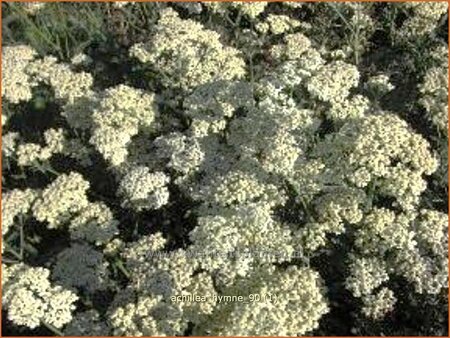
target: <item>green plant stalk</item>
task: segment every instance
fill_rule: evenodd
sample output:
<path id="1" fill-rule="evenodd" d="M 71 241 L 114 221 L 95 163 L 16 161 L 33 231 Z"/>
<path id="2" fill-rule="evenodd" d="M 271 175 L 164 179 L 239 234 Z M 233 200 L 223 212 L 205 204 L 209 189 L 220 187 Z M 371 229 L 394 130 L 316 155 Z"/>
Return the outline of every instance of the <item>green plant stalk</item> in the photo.
<path id="1" fill-rule="evenodd" d="M 64 336 L 64 333 L 52 325 L 45 322 L 41 322 L 43 325 L 57 336 Z"/>
<path id="2" fill-rule="evenodd" d="M 61 58 L 62 56 L 62 52 L 60 46 L 53 41 L 46 35 L 41 30 L 22 10 L 18 8 L 14 5 L 13 7 L 12 5 L 13 11 L 13 12 L 22 20 L 28 24 L 34 33 L 38 35 L 43 39 L 56 50 Z"/>

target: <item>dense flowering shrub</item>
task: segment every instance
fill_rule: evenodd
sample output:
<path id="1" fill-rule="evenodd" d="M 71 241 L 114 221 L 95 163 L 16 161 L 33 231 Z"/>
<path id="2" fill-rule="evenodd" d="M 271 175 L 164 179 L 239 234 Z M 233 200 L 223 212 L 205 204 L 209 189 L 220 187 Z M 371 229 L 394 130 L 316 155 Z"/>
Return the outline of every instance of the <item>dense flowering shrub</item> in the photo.
<path id="1" fill-rule="evenodd" d="M 339 3 L 259 2 L 145 3 L 123 2 L 107 4 L 54 3 L 4 4 L 8 18 L 2 54 L 2 301 L 8 333 L 115 336 L 250 336 L 447 334 L 446 314 L 438 304 L 447 304 L 448 278 L 448 53 L 446 23 L 448 7 L 446 3 Z M 88 43 L 82 42 L 86 25 L 72 28 L 77 19 L 69 13 L 81 9 L 104 15 L 81 20 L 100 20 Z M 36 41 L 47 41 L 50 53 L 44 53 Z"/>

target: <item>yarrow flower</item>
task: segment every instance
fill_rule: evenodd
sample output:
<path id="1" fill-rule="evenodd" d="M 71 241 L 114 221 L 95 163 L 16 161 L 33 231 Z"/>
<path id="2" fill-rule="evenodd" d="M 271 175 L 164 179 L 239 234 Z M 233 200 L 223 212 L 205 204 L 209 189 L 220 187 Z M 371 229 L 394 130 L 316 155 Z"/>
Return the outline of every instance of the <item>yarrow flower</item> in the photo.
<path id="1" fill-rule="evenodd" d="M 201 24 L 191 20 L 180 19 L 177 13 L 171 9 L 165 9 L 162 13 L 155 33 L 149 42 L 136 44 L 131 48 L 130 53 L 140 61 L 152 65 L 162 76 L 161 80 L 167 87 L 179 87 L 187 90 L 214 80 L 229 80 L 241 78 L 245 75 L 245 65 L 236 49 L 221 44 L 219 34 L 213 31 L 205 29 Z"/>
<path id="2" fill-rule="evenodd" d="M 81 174 L 74 172 L 67 174 L 63 174 L 58 177 L 48 186 L 44 189 L 35 202 L 32 207 L 33 216 L 39 221 L 47 223 L 48 229 L 57 228 L 73 216 L 80 212 L 84 208 L 88 206 L 89 202 L 87 198 L 86 193 L 89 188 L 90 184 L 85 180 Z"/>
<path id="3" fill-rule="evenodd" d="M 137 167 L 130 170 L 122 179 L 117 193 L 125 199 L 123 205 L 131 207 L 137 210 L 148 209 L 158 209 L 168 203 L 169 197 L 169 191 L 166 185 L 168 184 L 170 180 L 164 173 L 160 172 L 151 173 L 148 167 Z"/>
<path id="4" fill-rule="evenodd" d="M 18 103 L 22 101 L 29 101 L 32 97 L 32 88 L 38 84 L 36 83 L 27 71 L 27 68 L 37 55 L 37 52 L 29 46 L 21 45 L 16 46 L 5 46 L 2 50 L 2 68 L 3 72 L 2 77 L 2 97 L 13 103 Z"/>
<path id="5" fill-rule="evenodd" d="M 50 272 L 48 269 L 37 267 L 30 267 L 24 264 L 17 264 L 9 266 L 2 266 L 2 287 L 3 291 L 2 298 L 2 303 L 4 307 L 8 312 L 8 319 L 18 325 L 23 325 L 33 329 L 44 323 L 52 325 L 57 328 L 61 328 L 66 324 L 70 322 L 72 318 L 72 312 L 76 309 L 74 304 L 79 298 L 72 292 L 57 285 L 53 286 L 49 280 Z"/>

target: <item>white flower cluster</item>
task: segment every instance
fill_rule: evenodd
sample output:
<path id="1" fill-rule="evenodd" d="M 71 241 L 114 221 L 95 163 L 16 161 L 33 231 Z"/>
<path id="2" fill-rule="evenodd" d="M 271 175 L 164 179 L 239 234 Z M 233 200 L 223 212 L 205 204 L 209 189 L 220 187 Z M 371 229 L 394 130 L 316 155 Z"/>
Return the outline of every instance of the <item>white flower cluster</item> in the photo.
<path id="1" fill-rule="evenodd" d="M 420 218 L 416 225 L 416 235 L 420 244 L 425 246 L 435 254 L 438 255 L 445 256 L 445 252 L 447 243 L 446 232 L 447 228 L 448 216 L 445 214 L 434 210 L 426 209 L 422 209 L 420 213 Z"/>
<path id="2" fill-rule="evenodd" d="M 284 44 L 276 45 L 272 47 L 271 53 L 275 59 L 288 60 L 298 60 L 304 63 L 311 63 L 313 57 L 320 58 L 320 55 L 314 55 L 314 49 L 311 49 L 311 40 L 302 33 L 295 33 L 293 34 L 289 34 L 283 37 Z M 320 63 L 322 60 L 319 61 L 315 63 Z"/>
<path id="3" fill-rule="evenodd" d="M 365 316 L 377 320 L 382 319 L 386 314 L 392 311 L 397 300 L 391 290 L 387 288 L 382 288 L 375 294 L 373 294 L 363 297 L 363 306 L 362 311 Z"/>
<path id="4" fill-rule="evenodd" d="M 326 102 L 337 102 L 341 101 L 349 95 L 350 89 L 357 86 L 360 76 L 356 67 L 350 64 L 347 64 L 341 61 L 336 61 L 336 62 L 325 65 L 319 69 L 317 73 L 312 76 L 307 86 L 309 92 L 314 96 Z"/>
<path id="5" fill-rule="evenodd" d="M 425 109 L 427 116 L 437 129 L 439 136 L 438 143 L 439 145 L 438 149 L 440 157 L 440 164 L 438 169 L 436 175 L 442 185 L 447 187 L 448 183 L 448 45 L 442 45 L 430 52 L 430 55 L 433 60 L 433 64 L 426 72 L 423 78 L 423 82 L 419 86 L 421 96 L 418 102 Z"/>
<path id="6" fill-rule="evenodd" d="M 280 34 L 285 33 L 301 25 L 299 21 L 293 19 L 288 16 L 284 15 L 269 14 L 265 21 L 261 22 L 256 25 L 256 28 L 259 32 L 264 33 L 270 32 L 274 34 Z"/>
<path id="7" fill-rule="evenodd" d="M 2 305 L 7 311 L 9 320 L 18 325 L 23 325 L 33 329 L 44 323 L 52 325 L 57 328 L 61 328 L 72 320 L 72 312 L 76 309 L 74 304 L 79 298 L 72 292 L 59 286 L 53 286 L 49 279 L 50 273 L 49 269 L 30 267 L 24 264 L 16 264 L 9 266 L 2 266 Z"/>
<path id="8" fill-rule="evenodd" d="M 395 88 L 391 83 L 389 78 L 390 77 L 385 74 L 379 74 L 381 75 L 376 75 L 369 78 L 367 82 L 367 86 L 374 92 L 379 95 L 383 95 L 391 91 Z"/>
<path id="9" fill-rule="evenodd" d="M 290 261 L 294 251 L 292 244 L 291 231 L 286 225 L 281 224 L 273 219 L 269 204 L 258 204 L 256 205 L 242 206 L 233 210 L 223 210 L 219 213 L 217 212 L 213 215 L 203 216 L 198 219 L 199 225 L 191 232 L 189 236 L 193 244 L 190 248 L 194 252 L 203 252 L 206 256 L 201 258 L 199 265 L 205 270 L 215 274 L 220 282 L 225 285 L 229 285 L 239 277 L 247 276 L 255 269 L 263 264 Z"/>
<path id="10" fill-rule="evenodd" d="M 175 132 L 156 138 L 154 144 L 157 149 L 158 158 L 159 157 L 167 161 L 167 166 L 179 173 L 185 175 L 196 170 L 201 164 L 204 158 L 204 153 L 203 153 L 199 143 L 195 138 L 187 137 L 183 134 Z"/>
<path id="11" fill-rule="evenodd" d="M 15 228 L 16 222 L 19 222 L 19 225 L 23 226 L 23 219 L 19 219 L 22 217 L 24 218 L 29 212 L 33 203 L 37 197 L 38 193 L 34 190 L 30 189 L 21 190 L 19 189 L 15 189 L 10 191 L 2 193 L 2 200 L 1 204 L 2 212 L 2 239 L 1 252 L 3 253 L 7 244 L 7 236 L 9 231 Z"/>
<path id="12" fill-rule="evenodd" d="M 234 114 L 238 108 L 247 108 L 251 106 L 253 101 L 252 92 L 250 86 L 245 82 L 223 81 L 217 81 L 196 87 L 191 94 L 184 100 L 183 104 L 187 115 L 192 119 L 190 129 L 194 137 L 202 137 L 222 131 L 226 128 L 227 122 Z"/>
<path id="13" fill-rule="evenodd" d="M 183 332 L 189 322 L 197 323 L 196 334 L 233 335 L 258 335 L 277 332 L 286 335 L 295 335 L 307 332 L 317 327 L 319 318 L 329 310 L 324 297 L 324 289 L 319 275 L 311 269 L 291 267 L 284 271 L 276 271 L 274 267 L 258 269 L 246 279 L 238 280 L 225 288 L 222 294 L 245 295 L 263 293 L 270 294 L 278 298 L 275 302 L 264 301 L 246 304 L 235 302 L 216 304 L 214 288 L 211 277 L 206 273 L 193 274 L 197 266 L 195 258 L 182 251 L 177 251 L 165 256 L 154 254 L 164 246 L 160 234 L 143 238 L 125 251 L 127 266 L 133 273 L 134 290 L 140 292 L 136 302 L 132 296 L 117 300 L 122 304 L 112 310 L 111 321 L 117 335 L 171 335 Z M 182 301 L 174 303 L 169 301 L 173 295 L 206 295 L 205 301 L 199 302 Z M 299 310 L 293 313 L 291 307 Z M 292 304 L 302 304 L 301 308 Z M 262 315 L 265 320 L 260 320 Z M 255 316 L 255 310 L 259 315 Z"/>
<path id="14" fill-rule="evenodd" d="M 113 334 L 119 336 L 161 336 L 174 335 L 183 331 L 187 327 L 179 327 L 177 320 L 180 315 L 176 310 L 161 302 L 161 296 L 157 297 L 146 296 L 148 297 L 141 297 L 134 303 L 129 303 L 114 310 L 111 314 L 110 320 L 113 327 Z"/>
<path id="15" fill-rule="evenodd" d="M 335 121 L 344 121 L 350 119 L 360 118 L 364 116 L 367 111 L 369 110 L 370 104 L 369 100 L 365 97 L 361 95 L 355 95 L 349 99 L 341 100 L 343 101 L 333 102 L 331 108 L 327 112 L 327 116 L 331 119 Z"/>
<path id="16" fill-rule="evenodd" d="M 162 172 L 157 172 L 151 173 L 149 168 L 145 167 L 136 167 L 132 169 L 121 179 L 119 188 L 117 194 L 124 199 L 123 205 L 136 209 L 138 211 L 145 209 L 158 209 L 168 203 L 169 199 L 169 191 L 166 185 L 169 183 L 170 179 Z"/>
<path id="17" fill-rule="evenodd" d="M 92 63 L 93 61 L 89 56 L 83 53 L 78 53 L 71 58 L 70 63 L 73 65 L 88 65 Z"/>
<path id="18" fill-rule="evenodd" d="M 358 249 L 366 255 L 370 254 L 371 258 L 361 258 L 355 262 L 352 275 L 348 280 L 348 286 L 356 296 L 367 294 L 387 280 L 386 272 L 404 277 L 413 284 L 418 293 L 427 293 L 436 294 L 446 287 L 448 282 L 448 267 L 447 262 L 448 242 L 446 234 L 448 227 L 448 215 L 436 211 L 423 209 L 418 216 L 414 213 L 397 214 L 387 209 L 375 209 L 363 219 L 357 231 L 355 243 Z M 364 279 L 359 275 L 368 275 Z"/>
<path id="19" fill-rule="evenodd" d="M 219 34 L 213 31 L 205 29 L 201 24 L 191 20 L 180 19 L 177 13 L 171 9 L 165 9 L 162 13 L 155 32 L 149 42 L 136 44 L 130 50 L 131 55 L 143 63 L 151 64 L 161 76 L 161 82 L 168 87 L 179 87 L 186 90 L 211 81 L 222 80 L 229 80 L 241 78 L 245 75 L 245 64 L 236 49 L 222 45 Z"/>
<path id="20" fill-rule="evenodd" d="M 67 106 L 69 111 L 75 109 L 70 106 L 76 100 L 93 95 L 92 88 L 93 82 L 93 78 L 91 74 L 83 72 L 74 72 L 69 64 L 61 63 L 54 57 L 49 56 L 42 58 L 38 58 L 37 53 L 33 48 L 23 45 L 5 46 L 2 51 L 2 97 L 8 102 L 15 104 L 32 100 L 32 89 L 40 84 L 47 84 L 53 89 L 56 99 Z M 27 144 L 22 146 L 23 158 L 24 163 L 34 159 L 46 159 L 51 156 L 48 149 L 43 149 L 36 144 Z M 73 153 L 75 157 L 80 156 L 85 159 L 86 155 L 82 155 L 85 150 L 77 150 L 81 145 L 74 140 L 70 140 L 66 146 L 70 149 L 68 152 Z M 7 117 L 15 111 L 8 109 L 7 112 L 3 104 L 2 121 L 2 125 L 6 124 Z"/>
<path id="21" fill-rule="evenodd" d="M 92 119 L 94 125 L 90 141 L 94 146 L 103 156 L 108 161 L 115 167 L 123 163 L 128 155 L 127 146 L 133 136 L 138 134 L 140 128 L 148 128 L 153 122 L 155 117 L 156 109 L 154 105 L 154 95 L 141 90 L 124 85 L 120 85 L 115 87 L 107 89 L 101 96 L 98 107 L 93 112 Z"/>
<path id="22" fill-rule="evenodd" d="M 32 207 L 33 216 L 39 221 L 47 223 L 48 229 L 57 228 L 61 226 L 73 216 L 80 212 L 90 204 L 86 195 L 90 185 L 81 174 L 74 172 L 70 172 L 72 173 L 59 175 L 55 180 L 41 192 Z"/>
<path id="23" fill-rule="evenodd" d="M 423 82 L 420 86 L 420 91 L 422 96 L 419 102 L 426 110 L 432 122 L 444 135 L 448 135 L 448 62 L 446 59 L 441 65 L 429 68 L 424 77 Z M 438 52 L 444 53 L 446 50 L 439 49 Z"/>
<path id="24" fill-rule="evenodd" d="M 254 19 L 260 14 L 264 11 L 268 3 L 264 1 L 252 2 L 253 3 L 239 2 L 233 2 L 205 2 L 204 5 L 205 5 L 214 12 L 219 13 L 223 15 L 228 11 L 232 9 L 236 9 L 237 10 L 244 15 L 248 16 L 249 18 Z"/>
<path id="25" fill-rule="evenodd" d="M 18 165 L 23 166 L 32 166 L 39 162 L 44 162 L 49 160 L 53 156 L 57 154 L 65 155 L 73 158 L 79 161 L 79 163 L 87 166 L 91 164 L 89 150 L 77 139 L 69 139 L 66 135 L 64 129 L 60 128 L 58 129 L 49 129 L 44 132 L 44 138 L 46 145 L 44 146 L 34 143 L 23 143 L 15 145 L 13 149 L 9 150 L 16 156 Z"/>
<path id="26" fill-rule="evenodd" d="M 382 113 L 347 122 L 337 133 L 329 135 L 317 148 L 317 154 L 335 174 L 336 182 L 349 181 L 355 186 L 361 188 L 372 186 L 382 195 L 395 197 L 397 205 L 405 209 L 412 209 L 417 204 L 421 194 L 426 188 L 426 183 L 423 176 L 431 174 L 437 170 L 438 160 L 430 150 L 430 146 L 424 138 L 410 129 L 407 123 L 395 115 L 387 113 Z"/>
<path id="27" fill-rule="evenodd" d="M 336 188 L 314 200 L 314 210 L 318 216 L 299 228 L 294 234 L 294 240 L 298 248 L 308 252 L 314 252 L 320 248 L 324 247 L 328 244 L 330 235 L 339 235 L 346 231 L 345 224 L 356 224 L 361 221 L 363 214 L 361 205 L 367 203 L 365 194 L 361 190 L 345 188 Z"/>
<path id="28" fill-rule="evenodd" d="M 19 190 L 21 189 L 16 189 L 3 193 L 2 194 L 2 201 L 1 205 L 2 209 L 2 235 L 5 235 L 14 224 L 15 220 L 17 216 L 24 215 L 28 213 L 33 203 L 37 197 L 37 192 L 31 189 Z"/>
<path id="29" fill-rule="evenodd" d="M 6 46 L 2 48 L 2 97 L 12 103 L 19 103 L 22 101 L 29 101 L 32 97 L 32 88 L 38 84 L 32 79 L 26 70 L 30 63 L 34 60 L 37 55 L 35 50 L 28 46 L 22 45 L 16 46 Z"/>
<path id="30" fill-rule="evenodd" d="M 87 206 L 80 210 L 79 214 L 70 220 L 69 227 L 71 238 L 77 240 L 84 240 L 92 243 L 96 245 L 101 245 L 109 242 L 114 236 L 118 234 L 118 222 L 114 217 L 110 209 L 102 202 L 98 202 L 94 203 L 89 203 Z"/>
<path id="31" fill-rule="evenodd" d="M 74 72 L 68 64 L 60 63 L 53 57 L 35 58 L 36 52 L 30 48 L 25 46 L 7 47 L 3 52 L 4 68 L 8 72 L 14 70 L 4 76 L 2 86 L 2 96 L 13 103 L 31 100 L 31 88 L 41 83 L 51 86 L 55 93 L 55 97 L 63 103 L 62 114 L 73 128 L 92 129 L 91 144 L 113 165 L 118 165 L 124 162 L 127 155 L 126 147 L 133 136 L 137 134 L 140 128 L 148 127 L 152 124 L 156 110 L 153 100 L 153 94 L 123 85 L 108 89 L 99 94 L 92 92 L 93 75 L 83 72 Z M 36 160 L 43 161 L 48 160 L 52 155 L 60 153 L 75 158 L 85 165 L 89 165 L 90 161 L 87 148 L 76 139 L 66 139 L 63 135 L 64 131 L 60 129 L 50 129 L 44 134 L 47 146 L 43 147 L 38 144 L 30 143 L 18 145 L 16 150 L 19 164 L 29 166 Z M 17 58 L 22 61 L 17 62 Z"/>
<path id="32" fill-rule="evenodd" d="M 92 90 L 93 78 L 91 74 L 83 72 L 75 73 L 68 64 L 61 63 L 54 57 L 47 56 L 40 60 L 37 60 L 29 64 L 27 68 L 27 72 L 34 77 L 36 82 L 42 82 L 52 87 L 55 93 L 55 98 L 70 102 L 87 94 Z"/>
<path id="33" fill-rule="evenodd" d="M 234 120 L 230 124 L 228 142 L 244 157 L 252 156 L 258 165 L 268 173 L 287 175 L 292 171 L 296 161 L 301 155 L 306 146 L 308 137 L 317 129 L 318 123 L 317 117 L 314 111 L 307 109 L 301 109 L 292 98 L 283 93 L 283 87 L 277 87 L 278 79 L 269 76 L 259 88 L 261 98 L 259 103 L 248 111 L 245 116 Z"/>
<path id="34" fill-rule="evenodd" d="M 346 281 L 346 286 L 355 297 L 360 297 L 364 304 L 362 311 L 366 316 L 375 319 L 380 319 L 388 312 L 393 310 L 396 299 L 392 291 L 385 286 L 391 275 L 398 275 L 404 277 L 412 283 L 418 293 L 439 293 L 448 284 L 447 247 L 448 249 L 447 232 L 448 216 L 433 210 L 422 210 L 418 216 L 405 214 L 397 215 L 393 212 L 386 209 L 374 209 L 357 227 L 355 246 L 366 256 L 356 256 L 352 258 L 350 266 L 350 275 Z M 432 255 L 428 255 L 431 250 Z"/>
<path id="35" fill-rule="evenodd" d="M 324 288 L 320 277 L 317 272 L 310 269 L 292 266 L 284 270 L 266 269 L 257 272 L 251 277 L 240 282 L 226 290 L 225 294 L 247 296 L 253 294 L 276 297 L 276 301 L 272 301 L 268 298 L 257 302 L 231 302 L 218 306 L 211 318 L 200 327 L 200 334 L 223 336 L 241 336 L 246 335 L 253 336 L 270 335 L 295 336 L 304 334 L 318 327 L 319 319 L 330 310 L 324 297 Z"/>
<path id="36" fill-rule="evenodd" d="M 231 206 L 235 204 L 251 203 L 260 200 L 266 200 L 271 197 L 266 195 L 269 195 L 276 191 L 276 187 L 268 185 L 258 181 L 257 177 L 254 175 L 240 171 L 232 171 L 218 178 L 213 184 L 204 186 L 201 192 L 202 198 L 212 204 L 216 204 L 222 206 Z"/>
<path id="37" fill-rule="evenodd" d="M 111 319 L 111 324 L 116 335 L 156 335 L 160 336 L 182 334 L 187 327 L 189 322 L 198 323 L 200 319 L 212 313 L 215 302 L 213 298 L 214 288 L 212 278 L 206 273 L 193 274 L 198 266 L 194 258 L 181 249 L 165 254 L 160 251 L 165 246 L 165 240 L 160 233 L 144 237 L 138 241 L 130 244 L 122 253 L 127 267 L 131 273 L 131 283 L 128 288 L 119 294 L 109 311 Z M 186 301 L 174 302 L 171 297 L 192 294 L 212 296 L 204 302 L 198 302 Z"/>
<path id="38" fill-rule="evenodd" d="M 438 27 L 439 20 L 448 10 L 448 3 L 444 2 L 434 2 L 430 1 L 428 2 L 406 2 L 402 4 L 404 8 L 411 11 L 412 13 L 406 21 L 402 25 L 402 26 L 395 30 L 395 35 L 399 37 L 402 40 L 410 41 L 415 38 L 420 38 L 426 36 Z"/>
<path id="39" fill-rule="evenodd" d="M 112 5 L 114 8 L 121 9 L 129 5 L 131 5 L 135 3 L 136 2 L 130 1 L 115 1 L 117 2 L 113 2 Z"/>
<path id="40" fill-rule="evenodd" d="M 24 11 L 28 14 L 30 15 L 34 15 L 44 8 L 46 5 L 46 3 L 44 2 L 24 2 L 26 3 L 21 3 L 21 6 Z"/>
<path id="41" fill-rule="evenodd" d="M 352 261 L 350 267 L 350 277 L 346 281 L 346 287 L 351 291 L 354 296 L 359 297 L 370 294 L 377 288 L 389 279 L 384 263 L 376 258 L 357 258 Z"/>
<path id="42" fill-rule="evenodd" d="M 411 250 L 406 250 L 399 252 L 395 262 L 398 264 L 398 269 L 405 278 L 413 284 L 418 293 L 439 294 L 441 290 L 448 287 L 448 240 L 446 235 L 448 232 L 448 215 L 436 211 L 422 210 L 419 216 L 415 221 L 418 226 L 418 234 L 414 237 L 418 244 Z M 432 255 L 428 254 L 432 251 Z"/>
<path id="43" fill-rule="evenodd" d="M 310 39 L 301 33 L 295 33 L 284 36 L 284 44 L 273 46 L 272 53 L 276 59 L 288 61 L 281 62 L 269 81 L 271 85 L 264 91 L 271 93 L 288 89 L 299 92 L 299 86 L 304 87 L 312 97 L 319 100 L 318 104 L 325 104 L 325 115 L 335 121 L 342 121 L 362 117 L 370 108 L 370 100 L 359 94 L 351 95 L 351 90 L 359 86 L 360 74 L 356 66 L 341 60 L 326 62 L 319 51 L 313 47 Z"/>
<path id="44" fill-rule="evenodd" d="M 6 159 L 10 158 L 14 156 L 16 152 L 16 149 L 20 135 L 18 132 L 9 132 L 2 135 L 2 154 L 4 159 Z M 5 120 L 2 116 L 2 121 L 6 121 L 6 117 Z"/>

